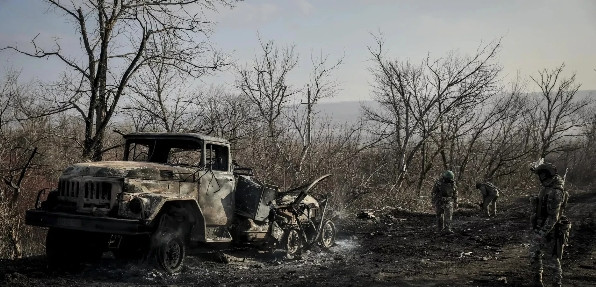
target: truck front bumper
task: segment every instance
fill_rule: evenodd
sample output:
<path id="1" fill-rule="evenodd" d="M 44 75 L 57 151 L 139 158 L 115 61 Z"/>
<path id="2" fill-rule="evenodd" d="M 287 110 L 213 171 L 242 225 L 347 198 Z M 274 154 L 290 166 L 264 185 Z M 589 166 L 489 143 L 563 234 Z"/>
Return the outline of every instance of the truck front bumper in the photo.
<path id="1" fill-rule="evenodd" d="M 131 235 L 146 234 L 150 232 L 150 228 L 144 221 L 136 219 L 124 219 L 109 217 L 103 217 L 87 215 L 74 214 L 59 212 L 52 212 L 36 209 L 26 210 L 25 222 L 29 225 L 45 227 L 51 227 L 84 231 L 105 233 L 127 235 Z"/>

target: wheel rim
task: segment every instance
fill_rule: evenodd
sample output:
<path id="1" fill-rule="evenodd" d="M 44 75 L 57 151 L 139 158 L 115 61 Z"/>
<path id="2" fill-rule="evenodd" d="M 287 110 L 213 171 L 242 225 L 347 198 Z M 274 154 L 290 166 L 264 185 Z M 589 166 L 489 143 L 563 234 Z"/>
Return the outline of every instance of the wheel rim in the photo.
<path id="1" fill-rule="evenodd" d="M 294 254 L 300 249 L 301 241 L 299 234 L 297 230 L 291 229 L 293 230 L 290 230 L 287 236 L 286 248 L 289 255 Z"/>
<path id="2" fill-rule="evenodd" d="M 334 243 L 335 236 L 334 233 L 335 233 L 333 224 L 329 221 L 327 221 L 324 225 L 321 232 L 321 242 L 323 247 L 327 248 L 331 247 Z"/>
<path id="3" fill-rule="evenodd" d="M 166 246 L 164 252 L 165 252 L 164 261 L 164 265 L 165 265 L 170 269 L 175 269 L 180 265 L 182 257 L 182 247 L 177 240 L 171 240 Z"/>

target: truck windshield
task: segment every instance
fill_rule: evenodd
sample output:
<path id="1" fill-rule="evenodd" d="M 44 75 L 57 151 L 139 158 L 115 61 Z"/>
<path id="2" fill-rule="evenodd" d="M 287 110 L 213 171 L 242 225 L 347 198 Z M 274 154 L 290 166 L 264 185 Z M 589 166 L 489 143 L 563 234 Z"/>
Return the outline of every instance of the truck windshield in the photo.
<path id="1" fill-rule="evenodd" d="M 199 141 L 188 140 L 154 139 L 135 139 L 127 141 L 126 146 L 126 150 L 124 156 L 124 161 L 136 161 L 162 163 L 174 165 L 191 166 L 201 166 L 203 162 L 202 155 L 202 150 L 203 144 Z"/>

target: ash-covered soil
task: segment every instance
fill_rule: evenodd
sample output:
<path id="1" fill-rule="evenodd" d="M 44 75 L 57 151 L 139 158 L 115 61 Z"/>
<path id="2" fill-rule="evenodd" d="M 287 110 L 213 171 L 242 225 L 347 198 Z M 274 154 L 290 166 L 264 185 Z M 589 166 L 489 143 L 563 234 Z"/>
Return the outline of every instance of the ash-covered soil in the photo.
<path id="1" fill-rule="evenodd" d="M 70 273 L 58 273 L 47 270 L 45 256 L 0 261 L 0 285 L 15 286 L 133 286 L 145 285 L 178 286 L 182 285 L 219 286 L 463 286 L 528 286 L 531 281 L 528 258 L 529 206 L 527 200 L 520 198 L 499 206 L 500 212 L 495 219 L 482 217 L 478 208 L 470 205 L 462 207 L 454 216 L 454 235 L 442 235 L 435 232 L 435 215 L 428 213 L 411 213 L 399 209 L 387 208 L 374 212 L 375 219 L 358 219 L 355 215 L 336 222 L 339 230 L 337 245 L 327 251 L 315 248 L 292 260 L 287 259 L 280 253 L 269 254 L 252 249 L 227 249 L 222 252 L 203 250 L 194 251 L 186 259 L 186 267 L 179 274 L 169 275 L 155 270 L 145 263 L 126 263 L 117 261 L 106 253 L 100 262 L 83 266 L 81 271 Z M 566 248 L 563 261 L 564 286 L 596 286 L 596 230 L 595 225 L 596 203 L 596 192 L 578 192 L 572 193 L 567 209 L 567 214 L 573 222 L 570 245 Z"/>

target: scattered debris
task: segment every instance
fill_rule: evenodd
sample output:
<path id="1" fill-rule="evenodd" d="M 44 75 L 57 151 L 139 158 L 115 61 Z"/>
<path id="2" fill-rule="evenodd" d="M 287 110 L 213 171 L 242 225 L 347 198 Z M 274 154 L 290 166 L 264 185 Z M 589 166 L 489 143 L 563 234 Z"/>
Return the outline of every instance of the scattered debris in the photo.
<path id="1" fill-rule="evenodd" d="M 375 219 L 376 217 L 372 211 L 368 210 L 363 210 L 357 214 L 357 218 L 362 219 L 366 219 L 370 220 L 371 219 Z"/>
<path id="2" fill-rule="evenodd" d="M 340 232 L 336 244 L 327 249 L 314 245 L 311 252 L 303 251 L 299 260 L 286 260 L 284 250 L 254 252 L 253 248 L 233 247 L 220 253 L 210 250 L 186 257 L 186 268 L 173 275 L 163 272 L 155 272 L 150 266 L 140 267 L 134 264 L 119 266 L 111 256 L 102 258 L 100 264 L 85 265 L 81 273 L 58 274 L 46 271 L 45 255 L 14 260 L 0 260 L 0 286 L 96 286 L 110 284 L 121 286 L 141 285 L 180 286 L 192 285 L 199 281 L 206 286 L 304 286 L 309 285 L 328 286 L 525 286 L 529 284 L 530 273 L 527 260 L 528 244 L 528 226 L 526 213 L 512 208 L 503 208 L 503 216 L 490 221 L 477 217 L 463 217 L 457 216 L 452 227 L 455 232 L 453 236 L 439 236 L 436 230 L 436 217 L 430 212 L 396 214 L 390 208 L 383 212 L 376 210 L 363 210 L 379 220 L 367 220 L 355 219 L 355 213 L 336 223 Z M 592 225 L 580 224 L 573 231 L 572 243 L 563 258 L 566 286 L 591 286 L 596 263 L 592 254 L 585 254 L 593 248 L 593 239 L 596 232 Z M 569 203 L 596 204 L 596 193 L 590 193 L 581 200 Z"/>

